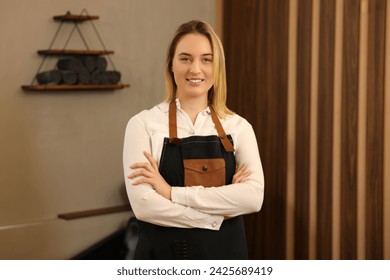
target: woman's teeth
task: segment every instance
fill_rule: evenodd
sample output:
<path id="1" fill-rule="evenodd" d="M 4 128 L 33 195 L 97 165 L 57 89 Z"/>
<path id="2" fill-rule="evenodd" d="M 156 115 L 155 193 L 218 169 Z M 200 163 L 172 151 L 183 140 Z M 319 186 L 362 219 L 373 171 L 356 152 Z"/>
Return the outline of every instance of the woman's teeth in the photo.
<path id="1" fill-rule="evenodd" d="M 198 83 L 202 82 L 202 79 L 188 79 L 186 80 L 192 83 Z"/>

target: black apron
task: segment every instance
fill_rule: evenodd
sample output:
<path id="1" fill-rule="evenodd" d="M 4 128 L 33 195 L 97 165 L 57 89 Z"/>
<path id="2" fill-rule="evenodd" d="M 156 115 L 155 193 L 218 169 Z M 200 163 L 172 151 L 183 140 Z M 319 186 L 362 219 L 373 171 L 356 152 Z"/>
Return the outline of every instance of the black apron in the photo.
<path id="1" fill-rule="evenodd" d="M 212 106 L 210 106 L 211 115 L 219 135 L 204 136 L 193 136 L 181 139 L 177 138 L 176 111 L 175 99 L 170 103 L 169 116 L 169 128 L 170 138 L 164 138 L 163 148 L 160 163 L 159 171 L 170 186 L 191 186 L 195 185 L 210 186 L 218 186 L 231 184 L 236 165 L 231 137 L 226 135 L 218 118 Z M 219 231 L 196 228 L 187 228 L 165 227 L 141 221 L 138 221 L 140 228 L 139 236 L 134 259 L 248 259 L 243 219 L 241 216 L 224 220 Z"/>

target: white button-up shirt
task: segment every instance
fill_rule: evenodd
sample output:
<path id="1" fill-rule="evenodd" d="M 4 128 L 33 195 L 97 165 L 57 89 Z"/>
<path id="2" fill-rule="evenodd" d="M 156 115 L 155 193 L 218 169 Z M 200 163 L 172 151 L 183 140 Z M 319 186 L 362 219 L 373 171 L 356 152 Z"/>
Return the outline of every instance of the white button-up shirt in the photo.
<path id="1" fill-rule="evenodd" d="M 130 119 L 127 125 L 124 142 L 123 161 L 126 188 L 132 209 L 135 215 L 139 220 L 162 226 L 186 228 L 201 228 L 215 230 L 219 229 L 224 219 L 259 211 L 263 203 L 264 189 L 264 177 L 256 139 L 252 126 L 243 118 L 235 114 L 220 120 L 226 133 L 231 135 L 234 143 L 236 163 L 239 166 L 245 163 L 249 164 L 247 170 L 253 172 L 244 182 L 217 187 L 204 188 L 203 186 L 172 187 L 171 196 L 172 201 L 161 196 L 148 184 L 132 186 L 133 179 L 126 178 L 133 171 L 128 167 L 137 162 L 146 162 L 143 151 L 149 152 L 159 164 L 162 151 L 164 138 L 169 137 L 168 115 L 169 109 L 169 103 L 162 103 L 149 110 L 144 110 Z M 204 136 L 211 135 L 218 135 L 208 108 L 199 113 L 194 124 L 186 112 L 180 108 L 180 103 L 176 99 L 177 109 L 177 129 L 179 138 L 185 138 L 194 135 Z"/>

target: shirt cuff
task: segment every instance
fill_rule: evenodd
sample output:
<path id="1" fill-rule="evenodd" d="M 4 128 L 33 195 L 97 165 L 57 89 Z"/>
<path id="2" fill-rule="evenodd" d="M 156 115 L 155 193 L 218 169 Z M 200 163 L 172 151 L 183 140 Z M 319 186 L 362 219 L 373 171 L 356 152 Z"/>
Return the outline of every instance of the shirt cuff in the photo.
<path id="1" fill-rule="evenodd" d="M 210 215 L 209 221 L 207 223 L 204 228 L 211 230 L 213 230 L 218 231 L 220 228 L 224 220 L 224 216 Z"/>

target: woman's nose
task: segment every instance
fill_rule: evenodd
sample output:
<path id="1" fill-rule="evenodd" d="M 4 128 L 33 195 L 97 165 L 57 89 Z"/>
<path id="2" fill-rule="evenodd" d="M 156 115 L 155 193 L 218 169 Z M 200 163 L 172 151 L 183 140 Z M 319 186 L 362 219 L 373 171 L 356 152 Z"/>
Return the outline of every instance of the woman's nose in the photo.
<path id="1" fill-rule="evenodd" d="M 190 73 L 193 74 L 199 74 L 200 72 L 200 67 L 199 62 L 195 61 L 191 64 L 190 71 Z"/>

